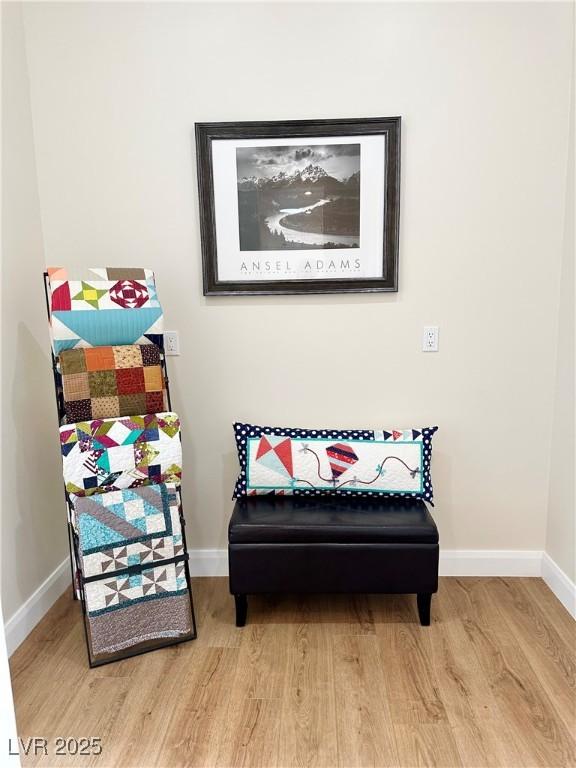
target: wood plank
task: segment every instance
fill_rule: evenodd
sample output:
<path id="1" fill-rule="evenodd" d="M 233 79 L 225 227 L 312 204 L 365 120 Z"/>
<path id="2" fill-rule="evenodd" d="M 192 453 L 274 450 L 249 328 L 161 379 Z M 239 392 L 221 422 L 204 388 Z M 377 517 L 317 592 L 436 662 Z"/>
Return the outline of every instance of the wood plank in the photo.
<path id="1" fill-rule="evenodd" d="M 284 627 L 276 625 L 249 624 L 241 631 L 242 639 L 239 652 L 237 673 L 234 680 L 234 691 L 240 699 L 278 699 L 282 697 L 286 681 L 289 638 Z"/>
<path id="2" fill-rule="evenodd" d="M 399 765 L 409 768 L 416 766 L 427 768 L 454 768 L 464 765 L 455 747 L 452 731 L 448 725 L 438 723 L 432 724 L 414 724 L 394 725 L 394 731 L 400 760 Z M 465 768 L 473 768 L 469 763 Z"/>
<path id="3" fill-rule="evenodd" d="M 374 617 L 369 595 L 359 594 L 274 594 L 249 596 L 248 605 L 248 623 L 294 625 L 315 623 L 333 627 L 332 631 L 337 634 L 374 634 Z"/>
<path id="4" fill-rule="evenodd" d="M 72 692 L 66 704 L 60 712 L 61 718 L 66 724 L 65 730 L 52 723 L 42 729 L 41 735 L 49 741 L 49 763 L 47 757 L 25 761 L 25 765 L 44 765 L 48 763 L 51 767 L 72 766 L 80 768 L 102 764 L 104 754 L 108 754 L 111 745 L 109 734 L 117 720 L 122 717 L 123 706 L 130 686 L 129 678 L 100 677 L 93 675 L 87 675 L 76 690 Z M 61 756 L 55 755 L 56 737 L 78 739 L 85 737 L 100 737 L 103 746 L 102 755 L 91 755 L 85 756 L 75 755 L 67 751 Z"/>
<path id="5" fill-rule="evenodd" d="M 564 724 L 557 716 L 553 706 L 496 604 L 491 599 L 486 590 L 489 579 L 468 583 L 463 579 L 457 578 L 449 596 L 457 610 L 470 642 L 474 649 L 504 718 L 508 721 L 515 749 L 522 763 L 532 766 L 573 766 L 576 762 L 575 744 Z"/>
<path id="6" fill-rule="evenodd" d="M 377 633 L 379 625 L 386 625 L 392 623 L 416 623 L 419 621 L 417 612 L 415 595 L 385 595 L 376 594 L 368 596 L 374 624 Z"/>
<path id="7" fill-rule="evenodd" d="M 324 595 L 324 601 L 323 610 L 319 620 L 333 635 L 339 634 L 348 635 L 375 635 L 375 621 L 370 596 L 362 594 L 351 594 L 349 595 Z"/>
<path id="8" fill-rule="evenodd" d="M 198 647 L 194 653 L 192 662 L 188 668 L 180 670 L 180 684 L 177 694 L 177 703 L 166 729 L 157 757 L 157 766 L 196 766 L 200 768 L 207 768 L 216 764 L 217 751 L 227 719 L 227 713 L 238 657 L 238 648 L 206 648 Z"/>
<path id="9" fill-rule="evenodd" d="M 522 579 L 522 586 L 524 590 L 538 606 L 540 610 L 545 616 L 549 624 L 553 625 L 556 632 L 560 635 L 567 646 L 572 648 L 576 647 L 576 622 L 562 604 L 556 597 L 543 580 L 539 578 Z"/>
<path id="10" fill-rule="evenodd" d="M 424 628 L 414 624 L 393 623 L 382 627 L 379 636 L 379 651 L 388 694 L 391 717 L 394 724 L 431 724 L 440 723 L 448 726 L 448 718 L 440 693 L 432 662 L 432 651 L 430 639 L 430 628 Z"/>
<path id="11" fill-rule="evenodd" d="M 250 624 L 242 629 L 236 672 L 229 691 L 229 699 L 224 721 L 223 734 L 217 754 L 217 765 L 236 766 L 269 766 L 278 764 L 278 748 L 282 702 L 286 686 L 288 655 L 288 638 L 287 627 L 270 624 Z"/>
<path id="12" fill-rule="evenodd" d="M 223 733 L 215 764 L 219 766 L 246 766 L 246 768 L 268 768 L 279 765 L 278 758 L 278 742 L 280 722 L 281 701 L 277 699 L 245 699 L 241 701 L 235 697 L 235 705 L 229 709 L 225 720 L 220 723 Z"/>
<path id="13" fill-rule="evenodd" d="M 318 620 L 319 614 L 321 597 L 317 595 L 277 594 L 251 595 L 248 599 L 248 624 L 285 625 L 314 622 Z"/>
<path id="14" fill-rule="evenodd" d="M 287 677 L 280 722 L 280 732 L 278 764 L 284 766 L 315 766 L 336 765 L 338 760 L 336 724 L 336 709 L 333 676 L 331 638 L 326 626 L 321 624 L 300 624 L 291 628 L 288 655 Z"/>
<path id="15" fill-rule="evenodd" d="M 82 685 L 89 670 L 81 615 L 79 610 L 76 617 L 66 633 L 62 634 L 60 642 L 56 639 L 33 645 L 30 654 L 36 657 L 33 661 L 27 658 L 25 672 L 20 665 L 18 674 L 13 680 L 13 687 L 18 731 L 21 736 L 47 735 L 56 728 L 54 712 L 64 713 L 70 698 Z M 24 656 L 28 657 L 28 650 L 25 648 L 20 658 Z"/>
<path id="16" fill-rule="evenodd" d="M 128 693 L 123 706 L 122 715 L 116 722 L 106 738 L 106 764 L 113 765 L 141 767 L 144 759 L 147 765 L 155 765 L 163 740 L 172 718 L 180 703 L 180 681 L 174 670 L 189 668 L 195 664 L 195 648 L 191 642 L 163 649 L 150 655 L 145 664 L 138 662 L 131 677 Z"/>
<path id="17" fill-rule="evenodd" d="M 536 603 L 523 588 L 524 579 L 494 579 L 486 586 L 487 592 L 498 605 L 499 610 L 504 616 L 516 639 L 543 687 L 546 691 L 556 711 L 568 729 L 574 731 L 576 727 L 576 655 L 573 646 L 567 646 L 559 634 L 547 620 Z"/>
<path id="18" fill-rule="evenodd" d="M 199 591 L 199 603 L 200 609 L 197 614 L 197 621 L 198 637 L 194 644 L 209 647 L 240 647 L 242 634 L 241 630 L 235 626 L 235 610 L 233 597 L 229 592 L 227 580 L 220 578 L 202 579 L 207 582 Z"/>
<path id="19" fill-rule="evenodd" d="M 397 621 L 378 626 L 379 649 L 392 723 L 398 751 L 400 765 L 430 765 L 459 766 L 463 764 L 451 727 L 434 666 L 431 635 L 436 631 L 435 627 L 421 627 L 414 617 L 407 602 L 397 606 L 411 618 L 403 624 Z"/>
<path id="20" fill-rule="evenodd" d="M 343 636 L 335 636 L 332 641 L 333 655 L 339 766 L 396 766 L 400 763 L 391 724 L 389 703 L 386 695 L 379 654 L 378 641 L 375 636 Z"/>
<path id="21" fill-rule="evenodd" d="M 465 766 L 482 766 L 514 768 L 523 764 L 514 748 L 507 720 L 503 717 L 474 649 L 470 643 L 462 623 L 453 614 L 448 596 L 452 586 L 449 580 L 443 580 L 436 603 L 430 632 L 431 660 L 438 683 L 438 687 L 459 753 Z"/>

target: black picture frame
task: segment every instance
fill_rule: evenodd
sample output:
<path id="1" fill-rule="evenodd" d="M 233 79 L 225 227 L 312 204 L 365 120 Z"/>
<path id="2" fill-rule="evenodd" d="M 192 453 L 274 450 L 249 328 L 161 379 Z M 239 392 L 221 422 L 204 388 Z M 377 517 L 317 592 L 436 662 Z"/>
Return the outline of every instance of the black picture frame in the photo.
<path id="1" fill-rule="evenodd" d="M 195 123 L 197 168 L 203 272 L 203 292 L 205 296 L 240 295 L 302 294 L 378 292 L 394 292 L 398 290 L 398 254 L 399 244 L 401 116 L 383 118 L 234 122 Z M 370 136 L 385 135 L 384 190 L 382 276 L 374 278 L 291 279 L 224 281 L 218 279 L 216 225 L 213 169 L 212 160 L 212 142 L 216 140 L 316 138 L 346 136 Z"/>

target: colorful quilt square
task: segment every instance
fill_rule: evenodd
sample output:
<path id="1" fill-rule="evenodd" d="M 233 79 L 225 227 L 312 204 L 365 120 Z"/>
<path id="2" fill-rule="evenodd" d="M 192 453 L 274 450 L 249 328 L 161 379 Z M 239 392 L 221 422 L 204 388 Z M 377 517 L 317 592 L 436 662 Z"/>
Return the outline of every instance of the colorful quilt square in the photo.
<path id="1" fill-rule="evenodd" d="M 62 354 L 60 358 L 61 371 L 63 375 L 79 373 L 87 371 L 86 357 L 82 349 L 71 349 Z"/>
<path id="2" fill-rule="evenodd" d="M 133 394 L 145 391 L 144 386 L 144 377 L 142 367 L 138 368 L 116 369 L 116 381 L 118 394 Z"/>
<path id="3" fill-rule="evenodd" d="M 88 398 L 77 400 L 72 400 L 65 405 L 68 422 L 79 422 L 83 420 L 90 419 L 92 416 L 92 401 Z"/>
<path id="4" fill-rule="evenodd" d="M 141 349 L 142 363 L 145 367 L 150 366 L 156 366 L 161 364 L 160 352 L 158 347 L 154 344 L 150 344 L 148 345 L 141 345 Z"/>
<path id="5" fill-rule="evenodd" d="M 116 346 L 112 348 L 114 356 L 115 366 L 116 369 L 138 368 L 143 366 L 141 350 L 139 346 Z"/>
<path id="6" fill-rule="evenodd" d="M 159 439 L 159 431 L 155 421 L 152 423 L 148 423 L 141 433 L 137 438 L 136 442 L 148 442 L 148 443 L 156 441 Z"/>
<path id="7" fill-rule="evenodd" d="M 63 377 L 63 388 L 64 398 L 67 400 L 81 400 L 90 398 L 89 374 L 86 372 L 81 373 L 72 373 Z"/>
<path id="8" fill-rule="evenodd" d="M 163 389 L 163 378 L 161 368 L 158 366 L 149 366 L 143 368 L 144 383 L 145 391 L 148 392 L 161 392 Z"/>
<path id="9" fill-rule="evenodd" d="M 117 282 L 110 290 L 110 299 L 124 309 L 141 307 L 149 301 L 149 295 L 146 285 L 139 281 L 123 279 Z"/>
<path id="10" fill-rule="evenodd" d="M 90 371 L 88 374 L 90 397 L 104 397 L 118 394 L 117 393 L 116 371 L 111 370 L 102 370 L 98 371 Z"/>
<path id="11" fill-rule="evenodd" d="M 93 397 L 91 400 L 91 414 L 92 418 L 107 418 L 110 414 L 119 413 L 121 416 L 120 403 L 120 398 L 116 396 L 111 396 L 107 397 Z"/>
<path id="12" fill-rule="evenodd" d="M 145 394 L 146 406 L 145 411 L 149 413 L 157 413 L 164 410 L 167 404 L 165 394 L 164 392 L 149 392 Z"/>
<path id="13" fill-rule="evenodd" d="M 108 346 L 101 347 L 87 348 L 84 351 L 87 370 L 92 371 L 96 371 L 113 370 L 115 367 L 115 361 L 112 347 Z M 70 353 L 67 352 L 63 352 L 62 356 Z M 83 351 L 81 350 L 74 350 L 74 352 Z"/>
<path id="14" fill-rule="evenodd" d="M 125 394 L 119 395 L 119 416 L 128 416 L 139 413 L 149 413 L 154 412 L 149 409 L 145 393 L 140 393 L 136 394 Z M 161 400 L 161 406 L 158 410 L 163 410 L 163 400 Z"/>
<path id="15" fill-rule="evenodd" d="M 60 427 L 64 480 L 69 493 L 80 495 L 103 493 L 110 498 L 109 491 L 159 483 L 180 483 L 182 458 L 179 420 L 177 414 L 168 412 L 110 419 L 81 420 L 76 424 Z"/>

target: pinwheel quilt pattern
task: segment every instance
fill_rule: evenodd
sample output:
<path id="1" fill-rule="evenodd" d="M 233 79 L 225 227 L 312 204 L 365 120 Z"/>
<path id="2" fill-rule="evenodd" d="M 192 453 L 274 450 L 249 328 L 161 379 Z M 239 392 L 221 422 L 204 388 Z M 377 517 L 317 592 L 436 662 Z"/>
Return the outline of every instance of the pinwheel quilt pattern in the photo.
<path id="1" fill-rule="evenodd" d="M 165 638 L 183 638 L 192 631 L 191 608 L 185 569 L 185 554 L 179 514 L 179 491 L 174 484 L 158 484 L 74 498 L 74 521 L 78 536 L 80 564 L 83 574 L 87 629 L 92 653 L 95 658 L 115 653 L 136 645 Z"/>

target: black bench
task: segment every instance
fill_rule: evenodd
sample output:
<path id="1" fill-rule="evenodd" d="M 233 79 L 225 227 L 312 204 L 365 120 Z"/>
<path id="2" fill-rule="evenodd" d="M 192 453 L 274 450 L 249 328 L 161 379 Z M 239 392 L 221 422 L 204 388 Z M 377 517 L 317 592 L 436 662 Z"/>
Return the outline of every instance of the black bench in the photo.
<path id="1" fill-rule="evenodd" d="M 431 597 L 437 591 L 439 549 L 437 528 L 424 502 L 416 499 L 284 496 L 260 496 L 241 499 L 236 502 L 229 526 L 229 575 L 230 591 L 235 597 L 237 626 L 245 626 L 248 595 L 266 593 L 415 593 L 421 625 L 429 625 Z"/>

